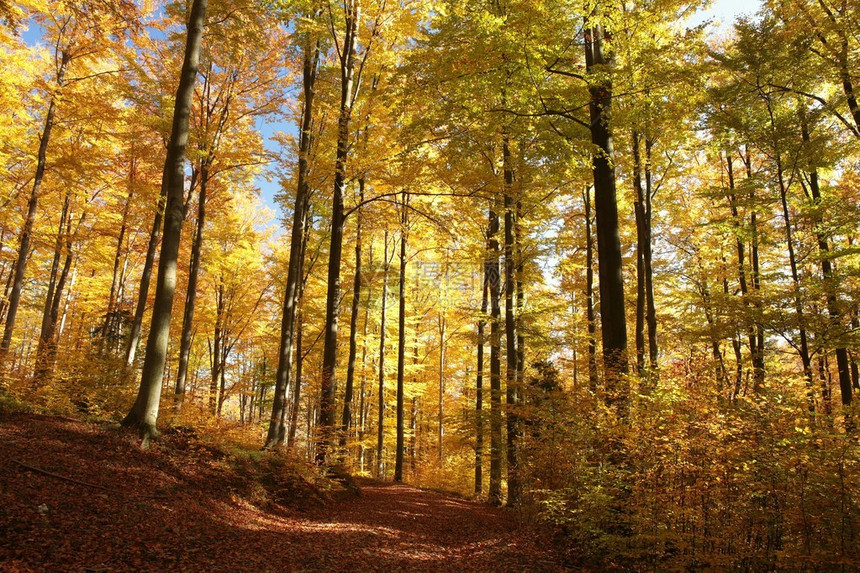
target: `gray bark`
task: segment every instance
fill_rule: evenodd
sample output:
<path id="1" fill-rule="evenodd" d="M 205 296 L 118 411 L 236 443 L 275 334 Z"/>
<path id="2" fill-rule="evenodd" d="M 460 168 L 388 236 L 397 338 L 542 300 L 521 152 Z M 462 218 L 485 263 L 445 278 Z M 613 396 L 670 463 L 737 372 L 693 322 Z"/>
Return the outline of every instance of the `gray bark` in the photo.
<path id="1" fill-rule="evenodd" d="M 123 421 L 123 426 L 136 428 L 140 431 L 144 447 L 157 433 L 156 426 L 169 338 L 169 332 L 176 279 L 176 270 L 181 232 L 184 216 L 183 202 L 185 159 L 191 103 L 199 62 L 199 57 L 208 0 L 193 0 L 189 18 L 185 51 L 179 85 L 177 89 L 171 133 L 163 175 L 163 185 L 166 190 L 166 206 L 163 238 L 157 278 L 152 323 L 147 341 L 146 352 L 138 395 L 130 411 Z"/>

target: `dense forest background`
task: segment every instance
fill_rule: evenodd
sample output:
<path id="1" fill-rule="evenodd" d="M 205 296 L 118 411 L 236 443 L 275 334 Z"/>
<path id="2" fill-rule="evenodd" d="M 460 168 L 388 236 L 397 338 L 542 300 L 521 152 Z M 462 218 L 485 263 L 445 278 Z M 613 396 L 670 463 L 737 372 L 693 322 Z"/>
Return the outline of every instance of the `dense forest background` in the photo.
<path id="1" fill-rule="evenodd" d="M 706 2 L 671 0 L 188 0 L 0 1 L 0 356 L 2 401 L 121 420 L 149 443 L 161 427 L 186 427 L 244 447 L 282 450 L 323 467 L 455 491 L 515 507 L 557 524 L 584 560 L 677 568 L 849 568 L 858 556 L 860 473 L 854 394 L 860 390 L 860 104 L 860 4 L 853 0 L 766 0 L 758 13 L 719 30 L 693 23 Z M 277 186 L 278 221 L 259 191 Z"/>

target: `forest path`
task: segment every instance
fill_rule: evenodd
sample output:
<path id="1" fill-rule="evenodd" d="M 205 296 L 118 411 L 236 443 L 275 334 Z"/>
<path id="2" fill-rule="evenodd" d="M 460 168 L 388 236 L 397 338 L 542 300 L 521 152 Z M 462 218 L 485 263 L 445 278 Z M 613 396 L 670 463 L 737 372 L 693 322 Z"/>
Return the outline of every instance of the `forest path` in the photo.
<path id="1" fill-rule="evenodd" d="M 341 555 L 333 556 L 333 563 L 350 563 L 358 570 L 402 571 L 411 570 L 438 571 L 559 571 L 563 569 L 549 539 L 544 532 L 519 523 L 509 511 L 445 494 L 419 489 L 405 485 L 365 481 L 360 483 L 362 495 L 329 510 L 323 518 L 324 525 L 344 540 L 333 547 Z"/>
<path id="2" fill-rule="evenodd" d="M 243 464 L 207 447 L 165 436 L 150 451 L 140 451 L 133 436 L 107 426 L 53 416 L 20 414 L 0 417 L 0 571 L 219 571 L 324 572 L 405 571 L 564 571 L 563 563 L 547 530 L 520 522 L 512 511 L 400 484 L 359 481 L 362 496 L 342 495 L 325 502 L 310 488 L 290 481 L 290 472 L 277 474 L 285 479 L 273 482 L 247 461 Z"/>

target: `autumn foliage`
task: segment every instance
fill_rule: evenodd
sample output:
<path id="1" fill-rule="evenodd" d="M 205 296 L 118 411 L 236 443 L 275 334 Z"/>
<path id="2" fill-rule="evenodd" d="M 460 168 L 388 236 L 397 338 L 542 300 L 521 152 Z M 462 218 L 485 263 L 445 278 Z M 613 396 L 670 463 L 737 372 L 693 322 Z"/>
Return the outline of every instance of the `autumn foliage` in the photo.
<path id="1" fill-rule="evenodd" d="M 704 4 L 675 1 L 305 0 L 177 1 L 25 0 L 0 4 L 0 413 L 20 409 L 124 422 L 150 447 L 160 432 L 188 432 L 242 451 L 270 450 L 266 455 L 329 475 L 355 475 L 454 491 L 553 525 L 569 562 L 597 569 L 849 570 L 858 559 L 858 445 L 860 226 L 860 45 L 856 2 L 766 0 L 758 13 L 721 25 L 698 18 Z"/>

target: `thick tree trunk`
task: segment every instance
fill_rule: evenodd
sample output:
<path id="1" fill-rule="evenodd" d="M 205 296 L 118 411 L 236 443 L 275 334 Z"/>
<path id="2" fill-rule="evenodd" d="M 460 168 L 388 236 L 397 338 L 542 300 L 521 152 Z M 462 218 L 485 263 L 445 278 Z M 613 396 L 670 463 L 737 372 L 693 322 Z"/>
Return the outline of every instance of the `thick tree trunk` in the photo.
<path id="1" fill-rule="evenodd" d="M 123 426 L 139 428 L 144 447 L 156 433 L 156 426 L 169 338 L 169 332 L 176 279 L 176 268 L 184 213 L 183 202 L 185 159 L 191 103 L 198 68 L 200 48 L 208 0 L 193 0 L 187 30 L 187 39 L 183 64 L 175 101 L 173 121 L 164 169 L 163 180 L 167 198 L 164 229 L 158 272 L 152 323 L 147 342 L 146 353 L 138 396 L 133 406 L 123 422 Z"/>
<path id="2" fill-rule="evenodd" d="M 403 195 L 402 206 L 400 240 L 400 262 L 399 295 L 398 340 L 398 357 L 396 403 L 396 442 L 394 482 L 402 482 L 403 476 L 404 440 L 404 385 L 405 363 L 405 336 L 406 302 L 405 289 L 407 262 L 406 256 L 409 195 L 404 191 Z"/>
<path id="3" fill-rule="evenodd" d="M 205 223 L 207 191 L 209 176 L 208 166 L 204 161 L 199 170 L 199 185 L 197 223 L 196 232 L 192 243 L 188 282 L 180 341 L 179 356 L 175 392 L 177 406 L 181 404 L 186 390 L 186 382 L 193 330 L 193 321 L 196 299 L 201 253 Z"/>
<path id="4" fill-rule="evenodd" d="M 354 93 L 355 57 L 358 29 L 360 22 L 360 0 L 351 0 L 349 8 L 346 12 L 346 27 L 341 56 L 341 98 L 340 102 L 332 204 L 332 221 L 330 242 L 323 358 L 317 448 L 315 458 L 317 464 L 324 465 L 330 448 L 335 421 L 336 407 L 335 400 L 336 390 L 335 375 L 337 352 L 338 308 L 340 297 L 340 271 L 343 242 L 344 212 L 343 199 L 346 182 L 346 172 L 349 150 L 350 123 Z"/>
<path id="5" fill-rule="evenodd" d="M 318 40 L 312 46 L 310 39 L 305 47 L 303 63 L 303 90 L 304 98 L 300 133 L 296 197 L 294 207 L 288 271 L 282 311 L 281 333 L 273 399 L 265 447 L 270 448 L 284 443 L 286 396 L 290 386 L 292 371 L 294 334 L 296 329 L 296 319 L 300 285 L 302 278 L 302 266 L 310 196 L 311 191 L 308 179 L 313 138 L 312 134 L 315 96 L 315 84 L 318 72 L 321 45 Z M 290 424 L 290 435 L 295 435 L 295 424 Z M 298 401 L 293 401 L 293 410 L 298 409 Z M 314 20 L 320 15 L 316 11 Z"/>
<path id="6" fill-rule="evenodd" d="M 30 253 L 30 246 L 43 179 L 46 170 L 47 152 L 56 112 L 56 95 L 52 94 L 49 102 L 44 125 L 40 138 L 35 175 L 21 232 L 11 291 L 8 298 L 8 305 L 2 341 L 0 341 L 0 368 L 5 361 L 11 345 L 15 322 L 23 287 L 25 270 Z M 66 52 L 59 55 L 59 65 L 56 78 L 57 87 L 62 88 L 66 70 L 70 57 Z"/>
<path id="7" fill-rule="evenodd" d="M 586 66 L 588 71 L 606 74 L 608 78 L 589 87 L 590 97 L 591 141 L 595 148 L 593 162 L 600 303 L 600 310 L 604 367 L 607 402 L 617 406 L 623 416 L 627 410 L 628 392 L 624 385 L 623 375 L 628 372 L 627 340 L 621 246 L 619 233 L 613 146 L 611 129 L 612 81 L 608 76 L 614 66 L 614 59 L 607 43 L 608 38 L 601 24 L 586 29 Z"/>

